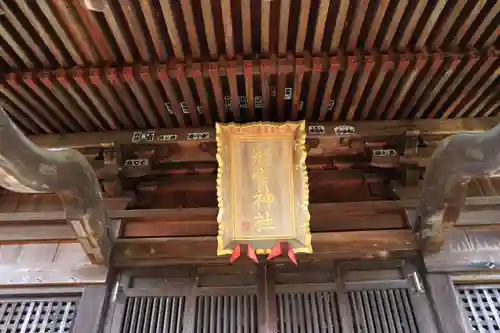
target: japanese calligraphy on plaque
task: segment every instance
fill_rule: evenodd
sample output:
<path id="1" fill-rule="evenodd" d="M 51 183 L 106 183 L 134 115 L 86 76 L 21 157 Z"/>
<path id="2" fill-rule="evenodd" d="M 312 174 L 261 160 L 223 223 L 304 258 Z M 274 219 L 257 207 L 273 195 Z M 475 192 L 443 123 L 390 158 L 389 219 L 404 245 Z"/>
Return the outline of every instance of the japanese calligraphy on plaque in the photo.
<path id="1" fill-rule="evenodd" d="M 218 169 L 217 188 L 219 207 L 218 222 L 219 226 L 218 243 L 218 255 L 231 254 L 231 262 L 240 256 L 241 247 L 246 247 L 248 257 L 257 261 L 256 254 L 268 254 L 268 259 L 281 255 L 283 250 L 287 250 L 290 258 L 295 262 L 295 253 L 312 253 L 309 223 L 308 196 L 309 198 L 308 179 L 305 161 L 307 153 L 305 148 L 306 132 L 305 122 L 289 122 L 278 124 L 267 123 L 239 124 L 216 124 L 218 152 L 217 150 Z"/>

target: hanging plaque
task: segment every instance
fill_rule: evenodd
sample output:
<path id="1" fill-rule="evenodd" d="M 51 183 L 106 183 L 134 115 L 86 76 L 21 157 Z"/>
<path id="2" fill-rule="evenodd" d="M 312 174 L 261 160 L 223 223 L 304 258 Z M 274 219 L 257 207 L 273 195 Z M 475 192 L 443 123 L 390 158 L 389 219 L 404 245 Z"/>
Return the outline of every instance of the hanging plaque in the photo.
<path id="1" fill-rule="evenodd" d="M 257 262 L 256 254 L 269 254 L 268 259 L 281 255 L 283 250 L 287 251 L 290 258 L 295 262 L 295 253 L 312 253 L 309 225 L 310 216 L 308 208 L 309 194 L 308 179 L 305 161 L 307 153 L 305 148 L 306 136 L 305 122 L 289 122 L 278 124 L 267 123 L 239 124 L 216 124 L 218 173 L 217 182 L 217 192 L 219 205 L 218 222 L 219 226 L 218 241 L 218 255 L 231 254 L 231 262 L 239 257 L 242 248 L 246 248 L 248 257 Z"/>

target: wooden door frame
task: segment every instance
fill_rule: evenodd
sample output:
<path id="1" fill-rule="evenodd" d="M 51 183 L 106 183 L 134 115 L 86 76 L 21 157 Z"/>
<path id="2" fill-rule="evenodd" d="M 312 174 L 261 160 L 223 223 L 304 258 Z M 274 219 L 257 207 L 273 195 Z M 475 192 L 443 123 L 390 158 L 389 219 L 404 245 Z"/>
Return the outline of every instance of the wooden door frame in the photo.
<path id="1" fill-rule="evenodd" d="M 343 277 L 349 270 L 343 270 L 340 266 L 340 283 L 338 283 L 337 293 L 344 295 L 338 299 L 339 307 L 345 309 L 343 315 L 347 314 L 349 321 L 343 318 L 342 327 L 344 333 L 350 333 L 354 332 L 354 319 L 350 310 L 351 305 L 346 293 L 351 291 L 389 289 L 395 288 L 408 290 L 413 311 L 417 327 L 420 332 L 435 333 L 439 333 L 436 323 L 435 318 L 431 304 L 430 296 L 427 290 L 421 286 L 416 286 L 412 276 L 416 273 L 416 278 L 421 279 L 423 275 L 419 265 L 415 264 L 415 260 L 409 259 L 400 262 L 401 266 L 400 268 L 402 275 L 402 279 L 385 279 L 357 282 L 347 282 Z"/>
<path id="2" fill-rule="evenodd" d="M 121 272 L 115 275 L 112 285 L 109 306 L 107 310 L 106 321 L 102 331 L 104 333 L 120 333 L 123 319 L 125 314 L 127 297 L 145 297 L 152 296 L 159 297 L 163 296 L 168 297 L 181 296 L 185 296 L 185 312 L 183 320 L 183 332 L 194 332 L 194 328 L 196 301 L 198 296 L 232 296 L 230 295 L 238 296 L 252 294 L 257 294 L 257 286 L 239 286 L 217 287 L 204 287 L 198 285 L 198 279 L 193 276 L 187 276 L 177 282 L 175 288 L 161 287 L 139 289 L 130 287 L 134 274 L 134 270 Z M 162 278 L 161 272 L 162 268 L 159 268 L 158 280 Z"/>
<path id="3" fill-rule="evenodd" d="M 470 285 L 485 285 L 494 284 L 498 286 L 500 279 L 500 274 L 494 274 L 487 272 L 472 273 L 468 272 L 455 272 L 453 273 L 431 273 L 427 274 L 426 281 L 429 288 L 432 302 L 438 324 L 442 333 L 469 333 L 466 316 L 463 312 L 463 308 L 457 295 L 456 286 L 465 284 Z"/>

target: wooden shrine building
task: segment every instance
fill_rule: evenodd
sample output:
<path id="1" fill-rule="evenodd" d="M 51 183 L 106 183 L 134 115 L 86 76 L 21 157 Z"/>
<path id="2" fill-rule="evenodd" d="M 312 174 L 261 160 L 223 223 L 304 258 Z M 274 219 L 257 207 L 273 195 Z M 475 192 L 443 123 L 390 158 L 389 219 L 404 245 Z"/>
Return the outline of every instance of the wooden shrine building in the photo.
<path id="1" fill-rule="evenodd" d="M 396 333 L 441 333 L 500 332 L 500 180 L 500 126 L 500 0 L 0 0 L 0 333 Z M 263 253 L 245 247 L 237 260 L 221 253 L 221 162 L 220 127 L 227 123 L 278 126 L 288 121 L 303 127 L 305 193 L 299 206 L 307 211 L 306 238 L 313 253 L 296 253 L 297 266 L 284 255 L 268 260 Z M 275 186 L 282 173 L 274 172 Z M 234 171 L 234 179 L 247 173 Z"/>

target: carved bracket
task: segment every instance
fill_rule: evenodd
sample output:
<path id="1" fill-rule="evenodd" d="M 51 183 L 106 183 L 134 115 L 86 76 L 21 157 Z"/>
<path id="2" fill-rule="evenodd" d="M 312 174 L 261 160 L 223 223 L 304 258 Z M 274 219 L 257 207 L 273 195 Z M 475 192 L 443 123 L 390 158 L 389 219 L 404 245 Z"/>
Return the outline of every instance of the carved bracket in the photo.
<path id="1" fill-rule="evenodd" d="M 27 139 L 16 127 L 8 117 L 4 110 L 0 108 L 0 186 L 16 192 L 35 193 L 52 192 L 58 194 L 65 208 L 66 217 L 69 222 L 92 263 L 99 264 L 108 263 L 113 240 L 110 235 L 111 225 L 106 212 L 100 185 L 93 169 L 84 156 L 75 150 L 67 149 L 56 151 L 50 151 L 40 148 Z"/>
<path id="2" fill-rule="evenodd" d="M 465 202 L 468 182 L 473 178 L 498 176 L 500 172 L 500 124 L 485 133 L 463 133 L 451 136 L 442 141 L 432 156 L 424 175 L 420 206 L 417 215 L 417 227 L 421 244 L 424 251 L 431 252 L 440 249 L 443 243 L 443 230 L 454 225 L 459 216 L 461 208 Z"/>

